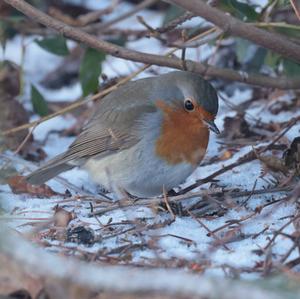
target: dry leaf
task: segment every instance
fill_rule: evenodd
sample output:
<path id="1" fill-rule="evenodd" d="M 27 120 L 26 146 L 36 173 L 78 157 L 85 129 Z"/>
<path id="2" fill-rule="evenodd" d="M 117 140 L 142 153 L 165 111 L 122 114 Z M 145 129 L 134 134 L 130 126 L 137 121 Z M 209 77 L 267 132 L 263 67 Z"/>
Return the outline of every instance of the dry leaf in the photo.
<path id="1" fill-rule="evenodd" d="M 288 172 L 288 169 L 285 164 L 283 160 L 275 156 L 267 155 L 265 156 L 257 155 L 257 158 L 261 161 L 270 169 L 274 171 L 280 171 L 285 174 L 289 173 Z"/>
<path id="2" fill-rule="evenodd" d="M 11 177 L 8 179 L 8 183 L 11 188 L 13 193 L 18 194 L 26 193 L 39 197 L 49 197 L 59 195 L 63 195 L 54 191 L 48 186 L 45 184 L 39 185 L 41 186 L 33 185 L 32 185 L 27 182 L 25 177 L 23 176 L 16 175 L 16 176 Z"/>
<path id="3" fill-rule="evenodd" d="M 229 140 L 233 140 L 239 138 L 246 138 L 251 137 L 256 135 L 255 133 L 250 130 L 250 126 L 249 125 L 246 121 L 244 117 L 244 115 L 238 114 L 236 116 L 232 117 L 225 117 L 224 122 L 224 129 L 222 132 L 220 136 Z"/>
<path id="4" fill-rule="evenodd" d="M 221 161 L 226 160 L 232 157 L 233 156 L 233 152 L 229 150 L 225 150 L 227 151 L 224 151 L 220 158 Z"/>
<path id="5" fill-rule="evenodd" d="M 300 137 L 296 137 L 291 144 L 290 148 L 286 151 L 285 151 L 283 156 L 285 163 L 285 164 L 289 169 L 290 170 L 295 171 L 296 176 L 297 175 L 300 175 Z"/>
<path id="6" fill-rule="evenodd" d="M 14 64 L 6 61 L 1 65 L 0 70 L 0 131 L 4 131 L 6 130 L 29 122 L 29 115 L 20 102 L 16 98 L 19 93 L 20 89 L 20 69 Z M 5 136 L 4 141 L 5 146 L 13 150 L 17 148 L 28 134 L 28 130 L 23 130 L 7 136 Z M 33 141 L 33 138 L 31 137 L 27 144 Z"/>
<path id="7" fill-rule="evenodd" d="M 54 220 L 54 225 L 58 227 L 67 227 L 70 221 L 74 219 L 74 213 L 66 211 L 66 210 L 60 207 L 56 207 L 55 209 Z"/>

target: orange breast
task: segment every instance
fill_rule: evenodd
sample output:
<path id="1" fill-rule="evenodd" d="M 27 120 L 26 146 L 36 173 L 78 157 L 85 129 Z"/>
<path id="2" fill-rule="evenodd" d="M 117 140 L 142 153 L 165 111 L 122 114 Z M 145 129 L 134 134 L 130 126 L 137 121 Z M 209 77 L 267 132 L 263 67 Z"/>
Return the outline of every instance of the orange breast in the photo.
<path id="1" fill-rule="evenodd" d="M 161 130 L 161 134 L 156 143 L 156 152 L 158 156 L 165 160 L 170 164 L 177 164 L 183 162 L 187 162 L 196 166 L 204 157 L 207 147 L 209 139 L 209 130 L 202 122 L 200 116 L 202 112 L 200 107 L 197 107 L 193 113 L 187 112 L 183 108 L 170 106 L 159 100 L 156 104 L 162 110 L 164 115 Z"/>

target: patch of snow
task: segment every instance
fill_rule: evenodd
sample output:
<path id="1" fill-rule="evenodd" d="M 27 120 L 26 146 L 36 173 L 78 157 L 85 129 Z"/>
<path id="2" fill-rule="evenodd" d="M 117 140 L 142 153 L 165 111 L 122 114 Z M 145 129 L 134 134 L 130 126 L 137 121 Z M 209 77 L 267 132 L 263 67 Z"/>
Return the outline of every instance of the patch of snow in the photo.
<path id="1" fill-rule="evenodd" d="M 216 217 L 200 217 L 202 225 L 190 216 L 178 217 L 168 225 L 158 225 L 170 219 L 168 211 L 158 212 L 148 207 L 133 205 L 128 208 L 122 208 L 123 201 L 113 201 L 121 206 L 113 210 L 109 210 L 113 203 L 97 203 L 97 198 L 104 198 L 97 191 L 97 187 L 91 181 L 85 171 L 75 168 L 59 176 L 70 183 L 71 198 L 56 196 L 52 198 L 35 198 L 25 194 L 17 195 L 12 193 L 8 185 L 0 185 L 0 190 L 3 208 L 7 211 L 10 226 L 21 232 L 26 232 L 32 228 L 32 219 L 42 218 L 49 222 L 54 213 L 53 208 L 57 205 L 75 213 L 76 218 L 70 222 L 70 227 L 85 225 L 94 230 L 102 238 L 91 246 L 80 245 L 80 250 L 91 253 L 107 252 L 129 244 L 141 244 L 146 241 L 155 246 L 133 251 L 131 260 L 135 263 L 151 263 L 151 259 L 159 258 L 163 261 L 182 259 L 192 263 L 211 262 L 207 275 L 225 275 L 221 267 L 230 266 L 239 269 L 245 277 L 254 277 L 242 269 L 253 267 L 264 260 L 266 254 L 258 255 L 257 251 L 267 245 L 274 232 L 290 220 L 288 216 L 295 214 L 295 205 L 290 202 L 272 204 L 238 225 L 228 225 L 229 221 L 240 219 L 253 214 L 255 209 L 275 199 L 285 196 L 281 193 L 273 194 L 253 195 L 245 206 L 235 205 L 222 216 Z M 28 99 L 28 88 L 31 82 L 38 86 L 47 100 L 52 101 L 77 99 L 81 93 L 79 84 L 53 91 L 48 90 L 38 85 L 41 78 L 58 66 L 62 59 L 43 50 L 34 42 L 34 38 L 25 38 L 26 50 L 24 60 L 24 73 L 27 89 L 23 98 Z M 75 124 L 75 119 L 68 115 L 56 117 L 41 124 L 33 131 L 35 141 L 46 142 L 43 147 L 49 159 L 65 150 L 75 138 L 59 136 L 58 131 L 68 128 Z M 261 162 L 253 161 L 237 167 L 217 177 L 219 185 L 231 189 L 252 190 L 256 181 L 256 189 L 267 187 L 267 182 L 261 179 Z M 236 161 L 251 150 L 251 146 L 243 146 L 229 159 L 201 166 L 192 174 L 181 187 L 185 187 Z M 247 109 L 247 113 L 257 117 L 263 117 L 265 122 L 282 122 L 300 114 L 300 112 L 284 112 L 274 116 L 267 108 L 268 101 L 261 100 L 256 102 Z M 109 56 L 103 65 L 103 71 L 109 78 L 127 74 L 138 69 L 142 65 Z M 167 51 L 157 40 L 144 38 L 138 41 L 129 43 L 127 47 L 141 51 L 161 54 Z M 16 36 L 13 40 L 8 41 L 6 51 L 1 55 L 18 63 L 22 62 L 22 39 Z M 274 260 L 278 261 L 291 247 L 291 240 L 279 235 L 272 249 Z M 238 106 L 252 98 L 252 89 L 236 90 L 229 100 Z M 223 121 L 226 116 L 233 116 L 237 113 L 220 100 L 220 112 L 215 123 L 223 130 Z M 207 155 L 204 162 L 218 155 L 220 146 L 218 137 L 213 134 L 210 139 Z M 200 53 L 200 59 L 196 50 L 187 50 L 187 58 L 200 60 L 208 57 L 213 49 L 208 46 L 202 46 Z M 60 252 L 60 244 L 65 248 L 77 248 L 77 244 L 46 238 L 50 246 L 48 250 Z M 140 13 L 154 27 L 161 25 L 162 15 L 149 11 Z M 48 183 L 55 190 L 62 193 L 70 187 L 61 180 L 54 179 Z M 101 9 L 109 5 L 110 1 L 97 1 L 87 0 L 86 5 L 91 8 Z M 142 24 L 137 24 L 135 16 L 117 25 L 129 28 L 143 28 Z M 224 246 L 216 245 L 219 239 L 225 238 L 235 228 L 237 237 Z M 91 205 L 96 209 L 100 205 L 107 207 L 108 211 L 96 217 L 90 217 Z M 300 125 L 296 125 L 285 135 L 291 140 L 300 133 Z M 208 230 L 213 231 L 225 225 L 229 226 L 212 235 L 208 235 Z M 131 5 L 122 3 L 122 13 L 131 9 Z M 284 232 L 293 233 L 294 229 L 292 224 L 285 228 Z M 104 19 L 107 21 L 119 15 L 120 10 Z M 169 70 L 165 68 L 152 67 L 160 73 Z M 206 184 L 193 191 L 210 188 L 210 184 Z M 18 169 L 24 169 L 16 159 L 14 163 Z M 149 76 L 149 72 L 143 72 L 138 78 Z M 157 224 L 158 228 L 146 229 L 150 225 Z M 130 227 L 135 227 L 138 233 L 131 233 Z M 90 200 L 86 197 L 90 192 L 93 196 Z M 253 236 L 266 229 L 264 233 Z M 35 115 L 31 120 L 39 118 Z M 114 198 L 114 194 L 107 194 Z M 295 257 L 293 252 L 290 258 Z"/>

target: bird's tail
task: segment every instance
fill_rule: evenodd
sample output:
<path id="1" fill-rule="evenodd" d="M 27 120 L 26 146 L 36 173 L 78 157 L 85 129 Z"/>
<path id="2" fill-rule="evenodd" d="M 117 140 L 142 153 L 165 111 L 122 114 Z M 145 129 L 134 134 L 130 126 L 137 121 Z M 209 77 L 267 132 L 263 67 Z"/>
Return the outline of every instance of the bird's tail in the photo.
<path id="1" fill-rule="evenodd" d="M 46 164 L 30 174 L 26 177 L 26 181 L 31 184 L 35 185 L 39 185 L 44 183 L 62 172 L 69 170 L 75 167 L 77 165 L 68 164 L 70 163 L 65 162 L 63 158 L 63 154 L 51 160 Z"/>

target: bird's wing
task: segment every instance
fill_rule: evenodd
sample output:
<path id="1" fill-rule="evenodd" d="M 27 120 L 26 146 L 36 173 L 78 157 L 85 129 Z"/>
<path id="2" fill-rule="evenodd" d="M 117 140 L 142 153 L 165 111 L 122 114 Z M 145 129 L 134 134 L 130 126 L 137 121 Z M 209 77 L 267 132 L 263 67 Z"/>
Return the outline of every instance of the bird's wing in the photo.
<path id="1" fill-rule="evenodd" d="M 96 157 L 100 158 L 131 147 L 139 141 L 142 136 L 138 126 L 143 123 L 144 115 L 157 112 L 156 101 L 161 99 L 174 98 L 174 93 L 178 92 L 175 81 L 171 78 L 170 80 L 163 80 L 159 77 L 153 77 L 126 83 L 105 97 L 96 105 L 94 114 L 83 129 L 81 133 L 71 145 L 67 151 L 55 157 L 46 164 L 28 176 L 27 180 L 34 184 L 39 184 L 46 181 L 62 172 L 81 165 L 88 159 L 92 157 Z M 166 88 L 171 84 L 173 88 Z"/>
<path id="2" fill-rule="evenodd" d="M 99 125 L 81 133 L 76 140 L 72 143 L 67 151 L 63 156 L 64 162 L 73 161 L 78 161 L 79 162 L 83 159 L 95 156 L 99 157 L 106 156 L 114 152 L 128 148 L 129 148 L 138 142 L 139 140 L 136 136 L 126 133 L 122 133 L 122 128 L 118 129 L 115 128 L 105 127 L 102 125 Z"/>
<path id="3" fill-rule="evenodd" d="M 144 99 L 149 93 L 141 94 L 137 89 L 136 85 L 127 84 L 127 85 L 110 94 L 101 100 L 95 110 L 94 114 L 81 133 L 71 145 L 67 151 L 59 158 L 58 163 L 67 163 L 71 161 L 79 165 L 89 157 L 96 157 L 100 158 L 130 147 L 136 144 L 140 138 L 137 133 L 138 120 L 142 118 L 146 114 L 156 112 L 157 108 L 150 99 Z M 140 100 L 140 96 L 145 97 Z"/>
<path id="4" fill-rule="evenodd" d="M 105 122 L 95 124 L 95 125 L 90 128 L 83 131 L 71 145 L 67 151 L 55 157 L 44 165 L 26 177 L 29 183 L 39 185 L 50 179 L 60 173 L 64 171 L 72 169 L 73 167 L 82 165 L 85 161 L 91 157 L 98 157 L 100 158 L 130 147 L 137 143 L 139 140 L 136 135 L 125 133 L 123 132 L 121 126 L 118 130 L 115 127 L 111 128 L 105 125 Z"/>

